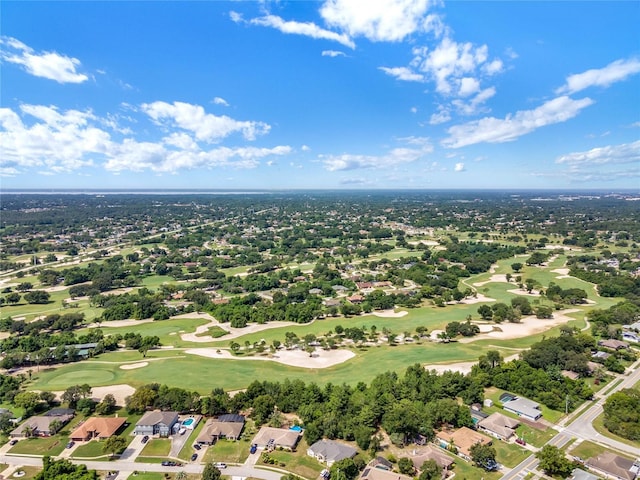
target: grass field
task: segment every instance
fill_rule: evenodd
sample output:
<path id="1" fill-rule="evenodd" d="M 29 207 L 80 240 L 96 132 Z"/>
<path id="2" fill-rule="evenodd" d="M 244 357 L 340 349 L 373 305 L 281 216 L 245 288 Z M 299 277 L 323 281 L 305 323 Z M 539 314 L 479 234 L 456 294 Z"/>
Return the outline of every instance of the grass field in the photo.
<path id="1" fill-rule="evenodd" d="M 155 439 L 150 439 L 143 449 L 140 454 L 141 456 L 154 457 L 162 456 L 165 457 L 169 454 L 171 447 L 171 439 L 157 438 L 153 438 Z"/>
<path id="2" fill-rule="evenodd" d="M 71 458 L 93 458 L 105 456 L 105 457 L 109 455 L 104 453 L 102 448 L 103 448 L 104 443 L 97 440 L 93 440 L 78 446 L 74 451 Z"/>
<path id="3" fill-rule="evenodd" d="M 295 452 L 280 451 L 276 450 L 268 454 L 279 463 L 272 466 L 281 468 L 308 479 L 317 478 L 322 470 L 325 466 L 313 458 L 308 456 L 306 453 L 308 446 L 306 442 L 303 438 L 297 447 Z M 260 459 L 255 466 L 265 465 Z"/>
<path id="4" fill-rule="evenodd" d="M 214 445 L 208 447 L 203 459 L 204 463 L 205 462 L 243 463 L 249 455 L 250 443 L 248 440 L 231 441 L 225 440 L 220 440 Z"/>

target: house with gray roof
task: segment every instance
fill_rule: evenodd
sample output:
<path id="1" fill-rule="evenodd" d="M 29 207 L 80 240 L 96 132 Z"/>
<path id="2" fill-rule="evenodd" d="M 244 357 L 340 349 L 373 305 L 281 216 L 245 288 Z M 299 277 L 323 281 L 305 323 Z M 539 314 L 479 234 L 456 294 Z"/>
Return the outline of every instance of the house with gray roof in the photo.
<path id="1" fill-rule="evenodd" d="M 239 439 L 244 427 L 244 417 L 240 415 L 222 415 L 216 419 L 208 419 L 205 424 L 196 440 L 196 443 L 211 445 L 215 443 L 219 439 L 224 438 L 230 440 L 235 440 Z M 241 418 L 241 421 L 236 421 L 236 417 Z"/>
<path id="2" fill-rule="evenodd" d="M 575 469 L 574 469 L 570 477 L 569 476 L 569 480 L 600 480 L 600 477 L 597 476 L 584 470 L 577 468 Z"/>
<path id="3" fill-rule="evenodd" d="M 178 412 L 170 411 L 162 411 L 156 410 L 154 411 L 146 412 L 136 424 L 134 431 L 134 435 L 158 435 L 162 437 L 167 437 L 175 431 L 179 425 L 178 420 L 179 416 Z"/>
<path id="4" fill-rule="evenodd" d="M 500 413 L 496 412 L 486 418 L 478 422 L 476 425 L 479 430 L 503 441 L 507 441 L 515 434 L 515 430 L 520 423 L 518 420 L 506 416 Z"/>
<path id="5" fill-rule="evenodd" d="M 356 449 L 348 445 L 330 440 L 324 440 L 324 439 L 316 442 L 307 449 L 307 455 L 315 458 L 330 467 L 335 463 L 346 458 L 352 458 L 356 455 L 357 451 Z"/>
<path id="6" fill-rule="evenodd" d="M 521 397 L 517 397 L 503 403 L 503 409 L 505 410 L 532 421 L 536 421 L 543 416 L 540 410 L 540 406 L 537 402 Z"/>
<path id="7" fill-rule="evenodd" d="M 590 458 L 586 461 L 586 465 L 590 468 L 596 471 L 615 478 L 623 480 L 634 480 L 637 478 L 638 466 L 631 460 L 610 452 L 605 452 L 597 456 Z"/>

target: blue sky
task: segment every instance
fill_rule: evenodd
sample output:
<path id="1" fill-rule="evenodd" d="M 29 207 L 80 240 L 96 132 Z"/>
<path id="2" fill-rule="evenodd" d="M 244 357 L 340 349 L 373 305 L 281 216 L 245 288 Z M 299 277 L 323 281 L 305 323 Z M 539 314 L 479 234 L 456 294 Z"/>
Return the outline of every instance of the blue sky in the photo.
<path id="1" fill-rule="evenodd" d="M 1 6 L 0 181 L 3 188 L 227 188 L 232 189 L 333 188 L 640 188 L 640 1 L 532 1 L 324 0 L 320 1 L 206 2 L 39 2 L 3 1 Z"/>

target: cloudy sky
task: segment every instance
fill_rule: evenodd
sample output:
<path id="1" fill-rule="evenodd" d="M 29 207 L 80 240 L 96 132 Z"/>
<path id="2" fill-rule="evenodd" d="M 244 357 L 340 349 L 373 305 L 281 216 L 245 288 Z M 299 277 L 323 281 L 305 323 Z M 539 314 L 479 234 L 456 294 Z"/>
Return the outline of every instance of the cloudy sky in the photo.
<path id="1" fill-rule="evenodd" d="M 289 1 L 257 2 L 188 1 L 178 2 L 39 2 L 3 1 L 0 31 L 0 184 L 4 188 L 554 188 L 639 188 L 640 180 L 640 1 L 502 1 L 360 0 Z"/>

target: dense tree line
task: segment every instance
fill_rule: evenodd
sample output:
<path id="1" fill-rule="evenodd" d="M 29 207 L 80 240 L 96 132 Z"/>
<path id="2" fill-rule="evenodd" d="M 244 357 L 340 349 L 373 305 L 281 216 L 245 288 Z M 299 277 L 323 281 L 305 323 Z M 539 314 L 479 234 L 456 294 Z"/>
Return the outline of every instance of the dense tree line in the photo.
<path id="1" fill-rule="evenodd" d="M 624 438 L 636 441 L 640 440 L 640 392 L 635 389 L 624 389 L 609 396 L 604 405 L 604 426 L 611 432 Z"/>

